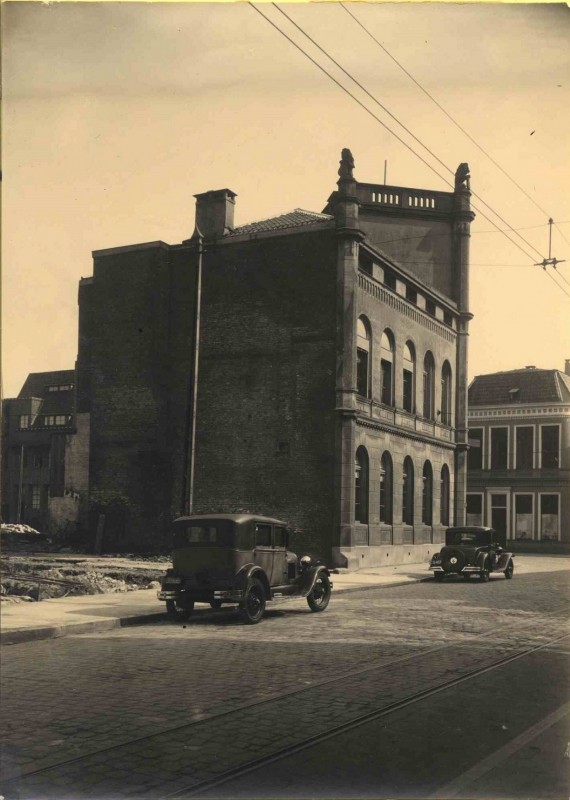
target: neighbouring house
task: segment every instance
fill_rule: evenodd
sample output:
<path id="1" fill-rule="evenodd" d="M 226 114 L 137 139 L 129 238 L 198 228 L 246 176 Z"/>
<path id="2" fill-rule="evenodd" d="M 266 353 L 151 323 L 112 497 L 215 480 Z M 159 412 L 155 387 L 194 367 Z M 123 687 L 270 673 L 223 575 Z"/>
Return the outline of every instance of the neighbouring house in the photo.
<path id="1" fill-rule="evenodd" d="M 89 445 L 89 419 L 84 415 L 77 415 L 75 407 L 75 369 L 29 374 L 17 398 L 3 400 L 2 459 L 2 521 L 7 522 L 18 522 L 32 526 L 42 532 L 71 537 L 85 516 L 87 507 Z"/>
<path id="2" fill-rule="evenodd" d="M 520 369 L 477 376 L 469 386 L 469 432 L 467 522 L 474 525 L 489 525 L 505 533 L 507 538 L 524 544 L 534 540 L 545 544 L 562 542 L 568 544 L 570 537 L 570 360 L 566 360 L 564 372 L 554 369 L 541 369 L 531 366 Z"/>
<path id="3" fill-rule="evenodd" d="M 234 224 L 235 192 L 224 189 L 197 194 L 194 236 L 175 246 L 159 241 L 94 251 L 93 276 L 80 280 L 77 411 L 90 417 L 91 532 L 104 530 L 105 547 L 151 549 L 165 543 L 171 520 L 188 508 L 191 493 L 193 512 L 249 510 L 289 520 L 298 546 L 347 567 L 423 560 L 439 545 L 446 525 L 464 522 L 467 443 L 467 360 L 470 202 L 469 173 L 465 163 L 457 170 L 455 191 L 447 192 L 357 182 L 351 152 L 344 150 L 340 164 L 338 185 L 321 214 L 301 209 L 239 227 Z M 197 309 L 199 313 L 199 340 L 194 335 Z"/>

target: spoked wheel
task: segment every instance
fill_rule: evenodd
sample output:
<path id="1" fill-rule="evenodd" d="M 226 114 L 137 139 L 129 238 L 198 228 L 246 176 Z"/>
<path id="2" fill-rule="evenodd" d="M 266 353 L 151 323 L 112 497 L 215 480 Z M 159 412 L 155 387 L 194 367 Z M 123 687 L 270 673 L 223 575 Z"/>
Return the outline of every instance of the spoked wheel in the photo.
<path id="1" fill-rule="evenodd" d="M 331 596 L 331 585 L 329 577 L 325 574 L 321 574 L 317 578 L 313 588 L 307 597 L 307 602 L 312 612 L 319 612 L 325 610 L 329 603 Z"/>
<path id="2" fill-rule="evenodd" d="M 479 575 L 480 582 L 488 582 L 490 577 L 490 568 L 488 559 L 486 559 L 483 565 L 483 567 Z"/>
<path id="3" fill-rule="evenodd" d="M 166 603 L 167 614 L 168 618 L 174 621 L 187 621 L 192 614 L 194 606 L 194 601 L 167 600 Z"/>
<path id="4" fill-rule="evenodd" d="M 265 593 L 262 584 L 257 580 L 253 580 L 248 587 L 244 598 L 239 608 L 241 618 L 247 624 L 255 624 L 261 621 L 265 610 L 266 602 Z"/>
<path id="5" fill-rule="evenodd" d="M 436 582 L 443 582 L 445 576 L 443 572 L 434 572 L 434 578 Z"/>
<path id="6" fill-rule="evenodd" d="M 209 602 L 212 609 L 217 610 L 219 610 L 222 606 L 222 601 L 220 600 L 214 600 Z"/>
<path id="7" fill-rule="evenodd" d="M 508 563 L 507 567 L 504 572 L 506 580 L 507 579 L 511 579 L 513 578 L 514 568 L 514 564 L 512 560 L 512 558 Z"/>

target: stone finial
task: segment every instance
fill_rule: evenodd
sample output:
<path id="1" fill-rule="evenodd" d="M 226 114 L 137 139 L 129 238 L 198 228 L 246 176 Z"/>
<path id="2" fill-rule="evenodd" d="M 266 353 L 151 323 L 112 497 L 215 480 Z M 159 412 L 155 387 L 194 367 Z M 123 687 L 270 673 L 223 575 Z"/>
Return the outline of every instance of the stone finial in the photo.
<path id="1" fill-rule="evenodd" d="M 470 190 L 470 172 L 469 165 L 464 162 L 459 165 L 455 174 L 455 191 Z"/>
<path id="2" fill-rule="evenodd" d="M 346 148 L 342 148 L 340 166 L 338 172 L 341 179 L 354 179 L 353 172 L 355 166 L 353 157 L 351 151 Z"/>

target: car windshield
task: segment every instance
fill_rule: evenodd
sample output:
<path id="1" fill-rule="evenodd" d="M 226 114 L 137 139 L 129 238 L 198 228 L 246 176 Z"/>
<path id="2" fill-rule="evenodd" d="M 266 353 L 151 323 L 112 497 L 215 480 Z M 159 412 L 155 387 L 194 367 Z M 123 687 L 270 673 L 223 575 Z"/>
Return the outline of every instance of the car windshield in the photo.
<path id="1" fill-rule="evenodd" d="M 491 539 L 489 531 L 479 531 L 458 530 L 454 531 L 446 531 L 446 545 L 452 545 L 482 546 L 489 544 Z"/>
<path id="2" fill-rule="evenodd" d="M 234 526 L 226 521 L 217 521 L 199 520 L 195 522 L 182 522 L 176 523 L 173 527 L 173 542 L 174 548 L 191 547 L 232 547 L 234 543 Z"/>

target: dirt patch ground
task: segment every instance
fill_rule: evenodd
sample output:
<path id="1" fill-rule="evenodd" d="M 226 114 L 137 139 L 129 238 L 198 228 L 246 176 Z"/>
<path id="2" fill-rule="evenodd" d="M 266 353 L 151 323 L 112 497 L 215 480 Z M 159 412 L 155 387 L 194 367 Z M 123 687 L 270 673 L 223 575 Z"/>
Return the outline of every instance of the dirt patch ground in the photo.
<path id="1" fill-rule="evenodd" d="M 3 601 L 36 600 L 67 596 L 131 591 L 152 588 L 172 563 L 168 557 L 147 558 L 123 556 L 92 556 L 76 554 L 9 554 L 2 558 L 1 597 Z"/>

